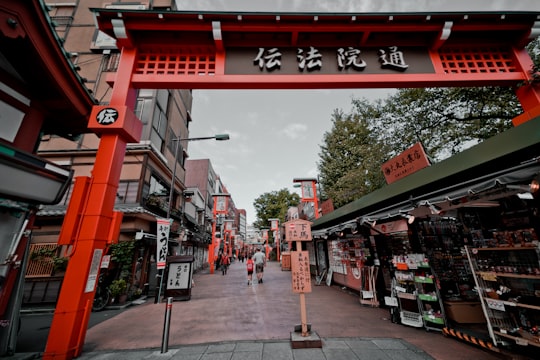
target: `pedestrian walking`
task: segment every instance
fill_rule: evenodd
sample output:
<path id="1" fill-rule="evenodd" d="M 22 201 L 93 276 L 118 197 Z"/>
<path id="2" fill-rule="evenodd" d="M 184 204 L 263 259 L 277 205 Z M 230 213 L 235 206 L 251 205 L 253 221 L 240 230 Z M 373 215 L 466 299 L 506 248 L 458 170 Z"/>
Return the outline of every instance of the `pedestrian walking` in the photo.
<path id="1" fill-rule="evenodd" d="M 221 257 L 221 262 L 220 260 L 221 266 L 222 275 L 224 275 L 227 273 L 228 267 L 230 263 L 230 260 L 227 254 L 225 253 L 223 253 Z"/>
<path id="2" fill-rule="evenodd" d="M 254 266 L 254 261 L 250 258 L 248 258 L 246 262 L 247 276 L 248 282 L 247 280 L 248 285 L 251 285 L 252 283 L 252 277 L 255 265 Z"/>
<path id="3" fill-rule="evenodd" d="M 222 252 L 220 251 L 215 257 L 215 267 L 216 271 L 221 269 L 221 264 Z"/>
<path id="4" fill-rule="evenodd" d="M 263 283 L 263 276 L 264 268 L 266 264 L 266 257 L 261 251 L 259 247 L 256 252 L 252 257 L 252 259 L 255 265 L 255 270 L 258 281 L 258 283 Z"/>

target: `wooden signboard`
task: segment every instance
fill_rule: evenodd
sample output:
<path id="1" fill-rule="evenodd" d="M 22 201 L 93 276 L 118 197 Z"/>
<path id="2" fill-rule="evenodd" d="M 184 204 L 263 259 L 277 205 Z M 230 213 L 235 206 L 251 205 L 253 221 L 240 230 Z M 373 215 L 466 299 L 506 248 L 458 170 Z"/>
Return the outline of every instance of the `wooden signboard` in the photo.
<path id="1" fill-rule="evenodd" d="M 291 251 L 292 284 L 292 288 L 294 293 L 309 293 L 312 291 L 311 286 L 311 281 L 309 261 L 309 251 Z"/>
<path id="2" fill-rule="evenodd" d="M 387 184 L 390 184 L 405 177 L 426 167 L 430 166 L 430 163 L 421 143 L 416 143 L 416 144 L 383 164 L 381 168 L 384 174 Z"/>
<path id="3" fill-rule="evenodd" d="M 291 221 L 284 223 L 285 231 L 285 240 L 289 242 L 296 241 L 312 241 L 311 230 L 311 222 L 306 220 L 296 219 Z"/>

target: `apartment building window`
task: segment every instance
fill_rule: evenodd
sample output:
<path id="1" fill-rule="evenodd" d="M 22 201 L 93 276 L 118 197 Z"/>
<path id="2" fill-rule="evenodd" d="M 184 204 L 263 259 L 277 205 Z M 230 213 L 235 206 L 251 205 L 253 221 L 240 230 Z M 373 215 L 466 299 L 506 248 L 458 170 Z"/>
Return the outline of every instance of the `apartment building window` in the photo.
<path id="1" fill-rule="evenodd" d="M 116 203 L 122 203 L 133 204 L 137 202 L 137 196 L 139 184 L 139 180 L 134 180 L 132 181 L 121 181 L 118 186 L 116 198 Z"/>
<path id="2" fill-rule="evenodd" d="M 163 147 L 165 139 L 167 126 L 167 118 L 165 113 L 161 107 L 157 104 L 155 108 L 154 107 L 154 112 L 152 122 L 152 129 L 150 139 L 152 143 L 158 150 L 163 151 Z"/>
<path id="3" fill-rule="evenodd" d="M 152 175 L 150 179 L 149 190 L 149 194 L 152 194 L 167 195 L 169 191 L 168 187 L 164 185 L 163 181 L 159 179 Z"/>
<path id="4" fill-rule="evenodd" d="M 140 119 L 142 123 L 145 128 L 147 127 L 150 122 L 150 112 L 152 101 L 152 99 L 148 98 L 144 98 L 139 95 L 139 99 L 138 97 L 135 110 L 135 115 Z M 146 128 L 145 130 L 143 130 L 143 134 L 147 134 Z"/>
<path id="5" fill-rule="evenodd" d="M 176 139 L 177 139 L 172 129 L 172 128 L 169 127 L 169 133 L 167 146 L 169 150 L 177 160 L 183 167 L 184 163 L 184 159 L 183 155 L 182 155 L 184 151 L 183 149 L 182 142 L 177 143 Z M 178 152 L 174 155 L 175 151 L 177 151 Z"/>
<path id="6" fill-rule="evenodd" d="M 169 94 L 168 90 L 158 90 L 156 96 L 156 102 L 152 118 L 152 129 L 151 131 L 150 140 L 155 147 L 160 151 L 163 152 L 167 131 L 168 124 L 168 120 L 166 111 L 168 106 L 169 100 Z"/>

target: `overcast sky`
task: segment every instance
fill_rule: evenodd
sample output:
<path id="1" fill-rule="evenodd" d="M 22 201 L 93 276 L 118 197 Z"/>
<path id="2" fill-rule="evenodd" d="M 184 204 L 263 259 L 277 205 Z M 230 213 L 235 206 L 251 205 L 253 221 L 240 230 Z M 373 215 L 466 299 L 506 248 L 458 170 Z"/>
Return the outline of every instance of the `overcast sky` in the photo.
<path id="1" fill-rule="evenodd" d="M 301 177 L 316 177 L 320 148 L 324 133 L 331 130 L 331 115 L 335 108 L 350 112 L 352 98 L 365 98 L 372 99 L 385 98 L 392 90 L 377 89 L 338 90 L 193 90 L 194 100 L 192 110 L 193 122 L 190 127 L 190 136 L 195 137 L 226 133 L 230 134 L 231 140 L 223 142 L 212 141 L 190 142 L 188 152 L 191 159 L 209 158 L 231 195 L 237 208 L 246 209 L 248 225 L 257 220 L 253 204 L 256 198 L 265 193 L 287 188 L 291 191 L 299 192 L 293 185 L 293 179 Z M 178 0 L 179 10 L 253 11 L 346 12 L 460 11 L 465 10 L 472 11 L 527 10 L 540 11 L 540 0 L 515 0 L 511 1 L 495 0 L 453 0 L 449 1 L 437 0 L 378 0 L 374 1 L 346 0 L 317 1 L 313 0 L 210 0 L 184 1 Z"/>
<path id="2" fill-rule="evenodd" d="M 271 12 L 275 11 L 294 12 L 332 12 L 336 13 L 345 12 L 422 12 L 445 11 L 497 11 L 502 10 L 521 11 L 540 10 L 540 0 L 195 0 L 176 0 L 178 10 L 252 11 L 260 11 Z"/>

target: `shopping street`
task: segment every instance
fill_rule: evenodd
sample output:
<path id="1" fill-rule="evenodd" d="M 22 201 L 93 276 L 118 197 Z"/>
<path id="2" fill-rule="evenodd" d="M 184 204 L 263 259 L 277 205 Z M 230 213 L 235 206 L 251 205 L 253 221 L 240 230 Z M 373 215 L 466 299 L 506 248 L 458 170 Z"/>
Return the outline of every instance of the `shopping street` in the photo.
<path id="1" fill-rule="evenodd" d="M 334 285 L 330 286 L 313 284 L 311 293 L 306 294 L 307 319 L 315 333 L 322 339 L 323 349 L 290 349 L 291 332 L 300 321 L 299 295 L 291 292 L 291 271 L 282 271 L 278 262 L 269 262 L 264 275 L 264 283 L 247 286 L 245 264 L 236 262 L 231 265 L 227 275 L 202 273 L 195 274 L 190 300 L 173 302 L 167 353 L 161 354 L 166 303 L 154 304 L 153 300 L 132 308 L 89 329 L 87 333 L 82 359 L 109 358 L 111 353 L 132 358 L 151 356 L 158 358 L 183 358 L 181 354 L 196 353 L 203 358 L 253 358 L 270 359 L 274 358 L 349 359 L 361 358 L 372 359 L 472 359 L 485 360 L 506 358 L 494 352 L 445 336 L 441 332 L 429 331 L 392 323 L 387 309 L 371 307 L 360 304 L 358 295 Z"/>

